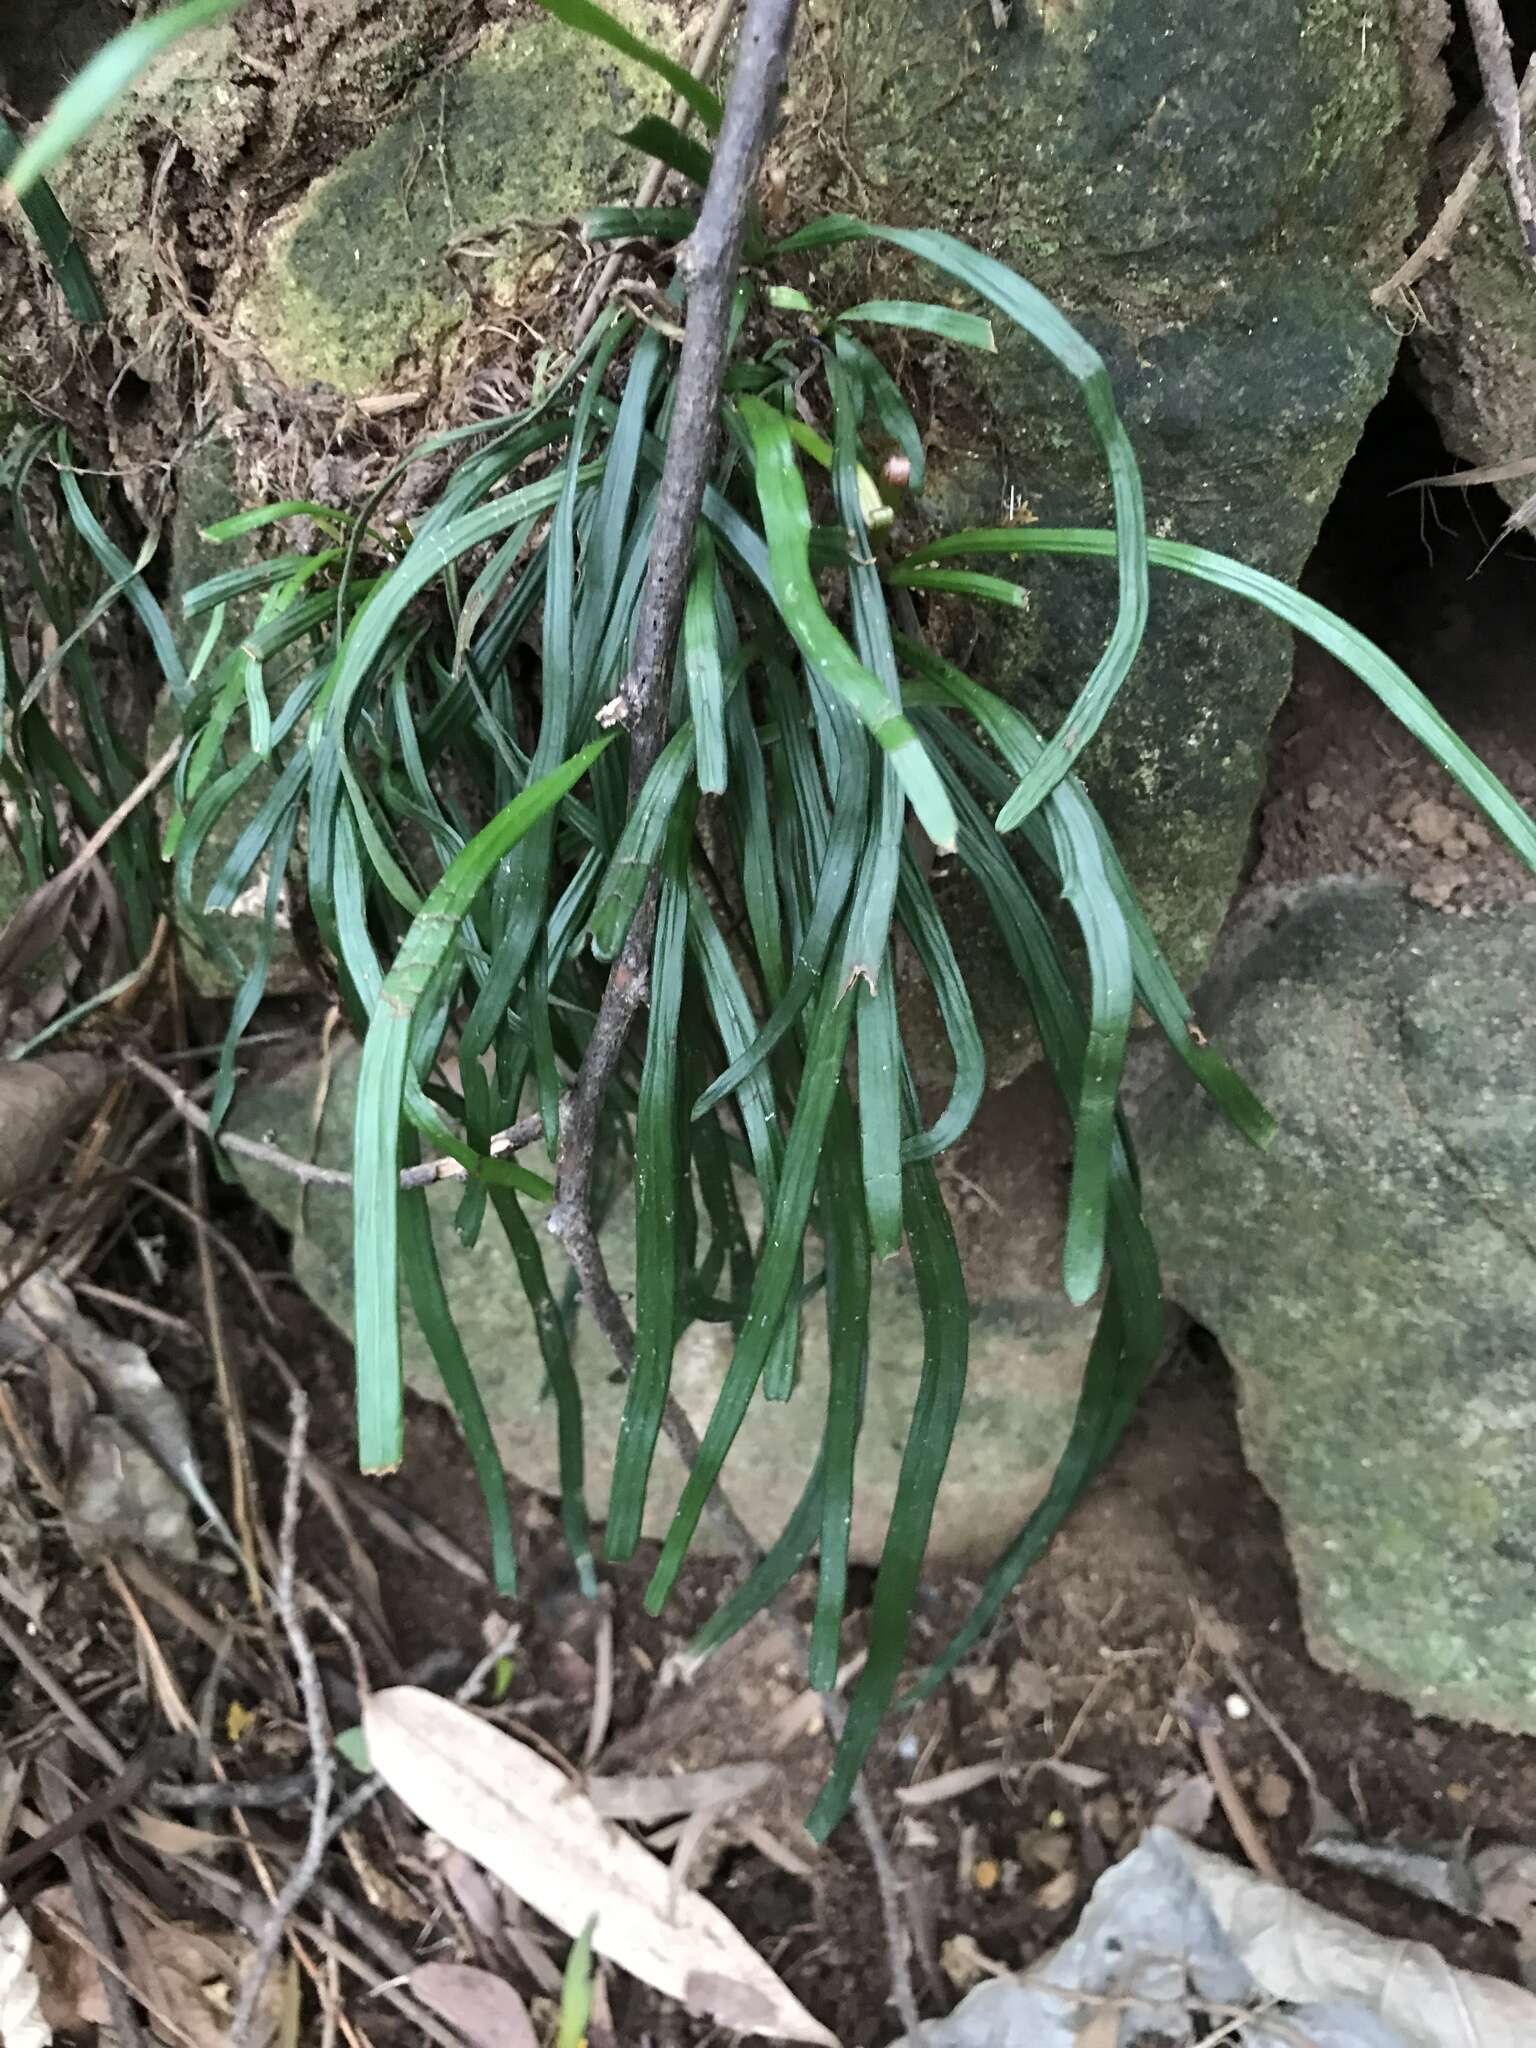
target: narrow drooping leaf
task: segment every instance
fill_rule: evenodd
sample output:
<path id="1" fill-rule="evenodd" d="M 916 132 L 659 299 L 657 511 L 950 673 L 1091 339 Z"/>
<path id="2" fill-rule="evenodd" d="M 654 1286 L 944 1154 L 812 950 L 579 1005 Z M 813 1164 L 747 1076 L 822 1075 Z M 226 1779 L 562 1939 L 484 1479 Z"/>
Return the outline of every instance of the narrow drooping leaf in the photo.
<path id="1" fill-rule="evenodd" d="M 775 591 L 781 613 L 800 650 L 826 685 L 847 700 L 889 756 L 920 822 L 937 846 L 953 847 L 954 819 L 941 785 L 912 728 L 876 678 L 859 661 L 824 610 L 809 561 L 810 511 L 785 416 L 756 398 L 744 395 L 738 402 L 756 453 L 756 484 L 766 532 Z"/>
<path id="2" fill-rule="evenodd" d="M 402 1382 L 397 1298 L 400 1126 L 413 1028 L 449 955 L 462 920 L 497 862 L 587 771 L 610 741 L 598 740 L 517 797 L 458 854 L 416 918 L 382 987 L 368 1028 L 359 1075 L 354 1142 L 353 1225 L 357 1276 L 355 1338 L 357 1356 L 359 1457 L 364 1471 L 390 1470 L 399 1464 L 403 1437 Z M 539 1193 L 543 1184 L 515 1169 L 510 1178 Z"/>
<path id="3" fill-rule="evenodd" d="M 631 1557 L 640 1538 L 652 1461 L 662 1425 L 678 1328 L 678 1289 L 682 1260 L 677 1230 L 682 1171 L 678 1090 L 678 1042 L 687 952 L 688 900 L 688 849 L 694 826 L 690 807 L 675 813 L 665 853 L 650 972 L 650 1003 L 635 1133 L 636 1266 L 643 1280 L 637 1294 L 634 1360 L 616 1447 L 605 1548 L 611 1559 Z"/>

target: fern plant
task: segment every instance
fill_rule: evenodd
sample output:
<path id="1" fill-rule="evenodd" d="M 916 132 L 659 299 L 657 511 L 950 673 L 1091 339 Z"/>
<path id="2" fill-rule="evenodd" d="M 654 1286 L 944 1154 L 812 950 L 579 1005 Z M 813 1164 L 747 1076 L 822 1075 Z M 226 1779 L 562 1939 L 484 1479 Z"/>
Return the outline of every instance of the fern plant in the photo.
<path id="1" fill-rule="evenodd" d="M 268 937 L 293 862 L 364 1048 L 356 1117 L 354 1194 L 359 1451 L 365 1469 L 389 1469 L 402 1455 L 400 1277 L 461 1419 L 485 1497 L 498 1584 L 515 1574 L 504 1481 L 434 1251 L 424 1192 L 399 1180 L 423 1142 L 466 1168 L 459 1233 L 505 1232 L 532 1306 L 558 1419 L 564 1529 L 585 1583 L 592 1583 L 579 1390 L 545 1259 L 541 1211 L 554 1189 L 510 1148 L 527 1115 L 557 1157 L 567 1090 L 587 1051 L 605 975 L 659 873 L 645 1028 L 625 1050 L 597 1127 L 600 1178 L 634 1204 L 639 1280 L 633 1364 L 610 1493 L 606 1555 L 635 1551 L 679 1333 L 696 1319 L 729 1325 L 734 1350 L 646 1595 L 659 1610 L 676 1582 L 751 1402 L 793 1400 L 802 1319 L 824 1316 L 831 1370 L 821 1451 L 790 1523 L 699 1639 L 714 1648 L 816 1558 L 811 1682 L 828 1686 L 838 1666 L 864 1381 L 880 1364 L 869 1312 L 871 1262 L 907 1247 L 925 1332 L 924 1360 L 869 1618 L 869 1651 L 813 1832 L 832 1827 L 898 1682 L 925 1542 L 965 1388 L 966 1284 L 934 1166 L 982 1110 L 986 1063 L 961 961 L 909 829 L 955 857 L 987 902 L 1075 1132 L 1061 1285 L 1073 1302 L 1102 1301 L 1076 1417 L 1051 1488 L 991 1570 L 970 1621 L 922 1682 L 933 1686 L 978 1637 L 1114 1447 L 1158 1358 L 1164 1327 L 1158 1268 L 1118 1091 L 1136 1003 L 1246 1140 L 1267 1142 L 1268 1116 L 1200 1034 L 1074 764 L 1114 705 L 1144 633 L 1150 568 L 1204 579 L 1315 637 L 1386 701 L 1536 867 L 1536 829 L 1395 665 L 1348 626 L 1283 584 L 1221 556 L 1147 536 L 1138 469 L 1100 357 L 1051 303 L 1005 265 L 945 234 L 837 217 L 750 247 L 737 292 L 720 452 L 698 527 L 664 747 L 632 804 L 626 789 L 627 734 L 604 724 L 626 671 L 675 395 L 671 325 L 609 308 L 563 375 L 522 412 L 428 440 L 359 508 L 269 505 L 210 530 L 215 540 L 304 519 L 320 542 L 215 576 L 184 599 L 194 625 L 239 599 L 260 604 L 241 646 L 187 688 L 172 837 L 177 900 L 188 919 L 227 907 L 264 872 Z M 988 349 L 999 318 L 1024 331 L 1076 384 L 1114 492 L 1114 530 L 978 529 L 902 547 L 902 496 L 923 489 L 923 436 L 877 345 L 894 328 Z M 924 593 L 1008 606 L 1024 601 L 1007 565 L 1039 553 L 1105 558 L 1119 579 L 1117 619 L 1069 717 L 1047 738 L 1005 693 L 963 673 L 923 640 Z M 817 312 L 797 286 L 796 258 L 857 240 L 885 244 L 975 303 L 878 300 Z M 930 985 L 953 1061 L 948 1101 L 925 1123 L 902 1035 L 891 962 L 898 932 Z M 607 208 L 588 221 L 592 237 L 686 235 L 693 211 Z M 390 493 L 412 461 L 447 456 L 448 478 L 412 524 L 390 518 Z M 253 819 L 211 874 L 206 849 L 220 819 L 261 769 L 271 778 Z M 664 122 L 647 121 L 639 143 L 701 180 L 709 155 Z M 261 994 L 267 950 L 260 947 L 241 988 L 213 1119 L 228 1111 L 234 1041 Z M 1070 946 L 1051 910 L 1059 895 L 1081 942 Z M 553 9 L 602 30 L 586 0 Z M 881 470 L 875 436 L 902 452 Z"/>

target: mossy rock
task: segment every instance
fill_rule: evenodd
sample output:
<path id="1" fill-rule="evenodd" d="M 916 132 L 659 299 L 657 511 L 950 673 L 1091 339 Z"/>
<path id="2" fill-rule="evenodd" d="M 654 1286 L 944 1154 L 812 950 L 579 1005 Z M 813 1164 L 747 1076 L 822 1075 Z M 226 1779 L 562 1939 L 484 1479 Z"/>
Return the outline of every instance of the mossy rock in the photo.
<path id="1" fill-rule="evenodd" d="M 1536 1162 L 1536 1056 L 1530 1004 L 1536 913 L 1524 906 L 1463 920 L 1418 907 L 1391 884 L 1341 879 L 1260 902 L 1224 940 L 1200 996 L 1202 1016 L 1281 1124 L 1271 1152 L 1253 1153 L 1175 1078 L 1151 1095 L 1138 1121 L 1149 1211 L 1171 1294 L 1218 1337 L 1237 1374 L 1243 1442 L 1252 1469 L 1279 1506 L 1298 1577 L 1307 1639 L 1320 1661 L 1429 1711 L 1536 1734 L 1536 1242 L 1528 1219 Z"/>
<path id="2" fill-rule="evenodd" d="M 1367 296 L 1410 226 L 1427 137 L 1405 96 L 1397 31 L 1389 0 L 1264 0 L 1214 16 L 1203 0 L 1015 0 L 1006 30 L 942 0 L 844 0 L 839 68 L 849 94 L 847 134 L 863 211 L 905 225 L 941 225 L 1002 257 L 1053 298 L 1102 352 L 1143 470 L 1151 530 L 1230 553 L 1287 579 L 1300 572 L 1366 416 L 1386 385 L 1398 339 Z M 1239 879 L 1266 770 L 1267 731 L 1291 678 L 1287 632 L 1238 601 L 1159 573 L 1143 656 L 1082 766 L 1176 968 L 1188 976 L 1204 962 Z M 1111 508 L 1102 461 L 1072 386 L 1035 345 L 998 321 L 998 356 L 908 353 L 926 401 L 931 480 L 922 517 L 935 526 L 1032 517 L 1045 525 L 1108 524 Z M 1101 564 L 1030 562 L 1031 609 L 998 627 L 971 608 L 933 613 L 955 656 L 1055 727 L 1084 681 L 1111 627 L 1115 579 Z M 943 281 L 880 254 L 879 290 L 945 297 Z"/>
<path id="3" fill-rule="evenodd" d="M 1412 328 L 1411 347 L 1421 389 L 1450 451 L 1474 467 L 1526 462 L 1536 453 L 1536 287 L 1501 177 L 1495 168 L 1485 176 L 1444 260 L 1431 265 L 1414 287 L 1420 310 Z M 1512 508 L 1522 506 L 1536 490 L 1536 474 L 1528 468 L 1497 485 Z"/>
<path id="4" fill-rule="evenodd" d="M 422 84 L 403 112 L 315 184 L 292 216 L 273 232 L 259 278 L 241 305 L 241 325 L 279 373 L 292 383 L 319 382 L 358 396 L 385 390 L 403 365 L 419 365 L 467 314 L 473 281 L 501 299 L 514 300 L 533 283 L 528 271 L 564 221 L 639 175 L 639 162 L 616 137 L 644 113 L 664 110 L 669 93 L 657 76 L 544 15 L 487 32 L 465 63 Z M 617 10 L 636 31 L 665 45 L 676 40 L 676 22 L 667 8 L 627 0 Z"/>
<path id="5" fill-rule="evenodd" d="M 985 1563 L 1008 1540 L 1043 1490 L 1067 1432 L 1097 1311 L 1072 1309 L 1060 1290 L 1061 1160 L 1069 1145 L 1049 1088 L 1037 1070 L 994 1101 L 994 1127 L 1009 1136 L 984 1160 L 972 1158 L 952 1190 L 972 1299 L 970 1362 L 963 1415 L 934 1524 L 931 1555 Z M 507 1247 L 490 1218 L 472 1251 L 462 1247 L 453 1224 L 461 1190 L 444 1186 L 430 1194 L 433 1232 L 452 1310 L 509 1471 L 526 1484 L 551 1492 L 557 1488 L 555 1423 L 531 1316 Z M 860 1560 L 876 1559 L 896 1494 L 899 1468 L 922 1364 L 922 1326 L 909 1266 L 903 1256 L 875 1268 L 866 1420 L 860 1444 L 853 1549 Z M 810 1473 L 825 1420 L 826 1363 L 822 1302 L 806 1309 L 799 1385 L 788 1405 L 755 1400 L 725 1469 L 731 1501 L 762 1542 L 777 1537 Z M 252 1195 L 294 1234 L 294 1274 L 311 1299 L 343 1330 L 351 1325 L 353 1272 L 350 1196 L 311 1188 L 301 1210 L 296 1183 L 236 1159 Z M 603 1516 L 624 1393 L 588 1315 L 577 1319 L 575 1361 L 585 1398 L 589 1501 L 595 1516 Z M 306 1157 L 321 1071 L 309 1064 L 274 1082 L 245 1083 L 230 1124 Z M 672 1388 L 702 1431 L 729 1359 L 729 1337 L 718 1325 L 696 1325 L 683 1337 L 674 1362 Z M 323 1163 L 347 1164 L 359 1057 L 350 1047 L 335 1058 L 328 1079 L 318 1156 Z M 680 1461 L 664 1439 L 653 1470 L 647 1530 L 663 1534 L 682 1484 Z M 614 1282 L 629 1297 L 636 1282 L 632 1216 L 622 1200 L 603 1238 Z M 440 1378 L 408 1306 L 401 1304 L 406 1371 L 413 1388 L 443 1400 Z M 544 1240 L 550 1279 L 558 1297 L 567 1269 L 557 1246 Z"/>

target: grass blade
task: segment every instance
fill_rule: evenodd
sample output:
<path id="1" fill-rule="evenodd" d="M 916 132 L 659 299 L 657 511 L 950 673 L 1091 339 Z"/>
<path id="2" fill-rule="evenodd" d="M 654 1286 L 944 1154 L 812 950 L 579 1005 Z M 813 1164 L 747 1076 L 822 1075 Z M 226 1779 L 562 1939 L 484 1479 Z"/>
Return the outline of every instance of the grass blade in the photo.
<path id="1" fill-rule="evenodd" d="M 723 794 L 727 787 L 727 762 L 724 723 L 725 693 L 717 612 L 719 588 L 716 548 L 709 527 L 701 522 L 696 532 L 694 568 L 687 595 L 682 628 L 682 649 L 691 715 L 695 732 L 699 789 L 706 794 Z"/>
<path id="2" fill-rule="evenodd" d="M 365 1471 L 393 1470 L 399 1463 L 403 1437 L 402 1383 L 396 1283 L 398 1259 L 400 1124 L 413 1028 L 454 945 L 462 921 L 496 864 L 576 783 L 611 740 L 598 740 L 518 796 L 455 857 L 409 930 L 382 988 L 368 1025 L 360 1069 L 354 1137 L 353 1221 L 357 1280 L 355 1323 L 360 1464 Z"/>
<path id="3" fill-rule="evenodd" d="M 924 332 L 942 340 L 990 353 L 996 353 L 996 341 L 991 322 L 982 317 L 944 305 L 913 301 L 881 299 L 866 301 L 842 311 L 837 317 L 840 323 L 868 323 Z"/>
<path id="4" fill-rule="evenodd" d="M 950 1221 L 932 1164 L 922 1161 L 905 1169 L 906 1223 L 924 1332 L 923 1365 L 870 1611 L 868 1659 L 856 1685 L 828 1781 L 806 1822 L 813 1839 L 824 1841 L 845 1811 L 862 1765 L 896 1689 L 934 1507 L 962 1402 L 968 1357 L 969 1314 L 964 1279 Z"/>
<path id="5" fill-rule="evenodd" d="M 809 1681 L 814 1690 L 830 1691 L 836 1683 L 845 1606 L 857 1443 L 862 1425 L 869 1342 L 871 1244 L 858 1179 L 852 1168 L 855 1117 L 845 1082 L 834 1104 L 821 1164 L 820 1199 L 827 1271 L 826 1322 L 829 1367 L 826 1423 L 818 1466 L 822 1495 L 817 1595 L 811 1634 Z"/>
<path id="6" fill-rule="evenodd" d="M 1200 548 L 1154 537 L 1148 540 L 1149 559 L 1156 566 L 1185 574 L 1255 602 L 1330 652 L 1376 694 L 1406 728 L 1454 778 L 1527 864 L 1536 870 L 1536 827 L 1503 785 L 1453 731 L 1403 669 L 1359 631 L 1321 605 L 1277 579 L 1230 558 Z M 1115 552 L 1116 536 L 1098 529 L 1007 528 L 963 532 L 917 550 L 908 560 L 931 561 L 966 553 L 1108 556 Z"/>
<path id="7" fill-rule="evenodd" d="M 810 224 L 778 245 L 781 253 L 816 249 L 856 240 L 879 240 L 903 249 L 980 295 L 1038 342 L 1076 382 L 1093 432 L 1105 457 L 1113 493 L 1115 524 L 1112 546 L 1119 566 L 1119 605 L 1108 644 L 1061 727 L 1045 747 L 1031 775 L 1014 794 L 1001 817 L 1006 830 L 1018 824 L 1050 793 L 1097 731 L 1128 674 L 1144 635 L 1148 601 L 1148 542 L 1141 480 L 1133 449 L 1116 409 L 1107 371 L 1101 357 L 1047 297 L 998 260 L 938 230 L 879 227 L 847 216 L 830 216 Z"/>
<path id="8" fill-rule="evenodd" d="M 678 1229 L 682 1174 L 678 1088 L 679 1034 L 687 953 L 688 859 L 694 820 L 691 804 L 675 812 L 668 836 L 650 970 L 650 1004 L 635 1130 L 635 1193 L 636 1271 L 643 1277 L 636 1298 L 635 1354 L 615 1452 L 605 1549 L 611 1559 L 629 1558 L 640 1540 L 650 1473 L 664 1413 L 678 1331 L 678 1288 L 681 1266 Z"/>
<path id="9" fill-rule="evenodd" d="M 492 1574 L 497 1592 L 510 1595 L 516 1588 L 516 1558 L 505 1476 L 486 1412 L 453 1318 L 431 1231 L 430 1210 L 424 1189 L 399 1194 L 400 1263 L 415 1316 L 428 1344 L 463 1433 L 485 1506 L 490 1531 Z M 415 1140 L 406 1146 L 406 1163 L 414 1163 Z"/>
<path id="10" fill-rule="evenodd" d="M 709 133 L 717 133 L 724 112 L 716 95 L 683 66 L 643 40 L 592 0 L 538 0 L 538 4 L 560 21 L 599 40 L 622 55 L 640 63 L 664 79 L 694 112 Z"/>
<path id="11" fill-rule="evenodd" d="M 108 312 L 85 255 L 64 212 L 48 184 L 39 178 L 19 200 L 74 319 L 81 324 L 98 324 L 107 320 Z M 6 121 L 0 117 L 0 178 L 11 170 L 22 148 L 19 139 Z"/>
<path id="12" fill-rule="evenodd" d="M 809 561 L 810 511 L 784 414 L 747 394 L 737 401 L 754 448 L 758 497 L 768 544 L 773 585 L 781 615 L 804 657 L 825 685 L 849 703 L 890 758 L 919 822 L 941 849 L 954 847 L 954 817 L 939 778 L 911 726 L 876 677 L 858 660 L 823 608 Z"/>

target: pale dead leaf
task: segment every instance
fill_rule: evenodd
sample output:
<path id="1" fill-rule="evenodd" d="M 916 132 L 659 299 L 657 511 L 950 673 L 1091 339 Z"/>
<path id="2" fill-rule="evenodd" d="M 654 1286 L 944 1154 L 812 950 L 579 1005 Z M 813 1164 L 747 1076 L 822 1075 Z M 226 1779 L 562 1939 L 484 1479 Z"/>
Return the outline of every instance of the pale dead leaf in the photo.
<path id="1" fill-rule="evenodd" d="M 508 1983 L 485 1970 L 452 1962 L 431 1962 L 414 1969 L 405 1985 L 414 1997 L 448 2023 L 473 2048 L 538 2048 L 538 2037 L 525 2003 Z"/>
<path id="2" fill-rule="evenodd" d="M 650 1825 L 676 1815 L 685 1815 L 731 1805 L 766 1786 L 777 1774 L 775 1765 L 765 1762 L 753 1762 L 673 1774 L 629 1774 L 589 1779 L 587 1788 L 596 1809 L 604 1818 Z"/>
<path id="3" fill-rule="evenodd" d="M 1215 1801 L 1215 1788 L 1209 1777 L 1202 1772 L 1186 1775 L 1167 1795 L 1152 1814 L 1149 1825 L 1165 1827 L 1191 1840 L 1198 1839 L 1210 1821 Z"/>
<path id="4" fill-rule="evenodd" d="M 193 1855 L 217 1855 L 230 1845 L 231 1838 L 214 1831 L 198 1827 L 136 1807 L 132 1809 L 128 1825 L 131 1831 L 159 1854 L 173 1859 Z"/>
<path id="5" fill-rule="evenodd" d="M 694 1892 L 682 1893 L 670 1918 L 668 1871 L 649 1851 L 600 1817 L 589 1797 L 535 1751 L 453 1703 L 416 1688 L 398 1687 L 374 1695 L 365 1705 L 363 1726 L 374 1768 L 427 1825 L 497 1875 L 532 1907 L 574 1938 L 595 1913 L 594 1950 L 651 1986 L 729 2029 L 833 2046 L 833 2036 L 809 2014 L 717 1908 Z"/>
<path id="6" fill-rule="evenodd" d="M 33 1964 L 32 1935 L 19 1913 L 7 1906 L 4 1893 L 0 1891 L 0 2042 L 7 2048 L 51 2048 L 54 2033 L 42 2016 L 40 1984 Z"/>
<path id="7" fill-rule="evenodd" d="M 1076 2037 L 1078 2048 L 1115 2048 L 1120 2036 L 1120 2011 L 1115 2005 L 1101 2007 L 1091 2015 Z"/>
<path id="8" fill-rule="evenodd" d="M 135 1463 L 117 1447 L 127 1440 L 178 1486 L 232 1547 L 235 1542 L 201 1475 L 185 1413 L 141 1346 L 112 1336 L 78 1310 L 71 1289 L 49 1268 L 28 1276 L 15 1290 L 0 1321 L 0 1348 L 6 1355 L 29 1359 L 41 1353 L 48 1364 L 56 1403 L 68 1408 L 68 1433 L 73 1436 L 92 1407 L 99 1411 L 80 1432 L 81 1442 L 63 1444 L 71 1467 L 88 1466 L 88 1479 L 77 1480 L 86 1495 L 82 1519 L 88 1527 L 115 1530 L 119 1517 L 111 1512 L 109 1478 L 115 1467 Z M 121 1515 L 131 1523 L 146 1482 L 138 1478 L 126 1487 Z"/>
<path id="9" fill-rule="evenodd" d="M 1005 1977 L 1011 1974 L 1007 1966 L 994 1960 L 983 1951 L 970 1933 L 961 1933 L 944 1941 L 940 1949 L 940 1963 L 946 1977 L 957 1991 L 964 1992 L 989 1979 Z"/>
<path id="10" fill-rule="evenodd" d="M 899 1803 L 908 1808 L 921 1807 L 945 1803 L 991 1782 L 1002 1775 L 1004 1767 L 1000 1760 L 963 1765 L 916 1784 L 897 1788 L 895 1796 Z"/>
<path id="11" fill-rule="evenodd" d="M 1101 1769 L 1055 1758 L 1044 1760 L 1042 1767 L 1053 1775 L 1061 1782 L 1073 1788 L 1086 1791 L 1096 1791 L 1109 1783 L 1109 1773 Z"/>

